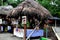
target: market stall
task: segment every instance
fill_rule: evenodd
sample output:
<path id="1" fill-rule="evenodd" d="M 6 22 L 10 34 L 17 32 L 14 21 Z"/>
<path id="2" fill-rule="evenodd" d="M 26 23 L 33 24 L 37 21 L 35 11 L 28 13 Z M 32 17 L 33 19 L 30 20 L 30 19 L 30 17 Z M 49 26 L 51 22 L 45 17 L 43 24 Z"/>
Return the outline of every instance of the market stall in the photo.
<path id="1" fill-rule="evenodd" d="M 26 0 L 24 2 L 21 3 L 15 8 L 12 11 L 9 12 L 9 15 L 6 16 L 6 17 L 10 18 L 11 20 L 10 20 L 12 24 L 11 24 L 13 29 L 12 30 L 14 29 L 13 33 L 14 32 L 14 35 L 21 37 L 21 35 L 23 35 L 22 31 L 21 34 L 20 33 L 21 30 L 19 28 L 24 28 L 24 32 L 26 34 L 26 30 L 28 32 L 27 35 L 28 35 L 28 33 L 33 30 L 30 30 L 31 29 L 37 28 L 35 29 L 37 31 L 38 30 L 38 32 L 37 33 L 40 33 L 41 32 L 41 34 L 39 34 L 39 36 L 43 36 L 43 33 L 45 33 L 43 32 L 44 27 L 46 29 L 47 28 L 48 22 L 47 20 L 48 20 L 48 18 L 52 17 L 52 15 L 50 14 L 50 12 L 45 8 L 41 5 L 40 4 L 33 0 Z M 23 20 L 23 19 L 25 19 L 24 17 L 23 17 L 23 19 L 22 19 L 22 16 L 26 16 L 26 20 Z M 22 20 L 23 20 L 23 23 L 22 23 Z M 18 25 L 19 25 L 19 28 L 18 28 Z M 33 35 L 35 34 L 35 31 Z M 35 35 L 35 36 L 38 36 L 38 35 Z M 13 18 L 14 20 L 11 19 Z M 17 25 L 15 23 L 17 23 Z M 13 24 L 15 24 L 14 26 Z M 42 29 L 41 31 L 40 29 Z M 31 33 L 32 34 L 33 32 Z M 24 37 L 27 38 L 25 37 L 26 35 Z M 29 36 L 30 37 L 31 35 Z M 44 24 L 46 24 L 44 25 Z M 18 30 L 20 30 L 18 31 Z M 18 23 L 17 22 L 18 22 Z M 24 23 L 24 24 L 23 23 Z M 29 30 L 28 29 L 29 29 Z M 29 31 L 29 32 L 28 31 Z M 42 35 L 41 35 L 42 34 Z M 23 36 L 22 37 L 23 37 Z"/>

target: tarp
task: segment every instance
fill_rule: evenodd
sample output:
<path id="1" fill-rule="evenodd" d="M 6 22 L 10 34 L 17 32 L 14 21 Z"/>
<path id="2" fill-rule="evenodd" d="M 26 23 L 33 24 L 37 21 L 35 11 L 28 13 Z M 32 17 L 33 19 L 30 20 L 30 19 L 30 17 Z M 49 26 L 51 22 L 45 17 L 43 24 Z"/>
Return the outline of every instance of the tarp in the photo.
<path id="1" fill-rule="evenodd" d="M 14 35 L 16 35 L 18 37 L 24 37 L 24 29 L 19 29 L 18 27 L 18 31 L 15 27 L 14 29 Z M 40 29 L 41 30 L 35 30 L 35 32 L 30 36 L 32 37 L 36 37 L 45 35 L 44 34 L 44 30 Z M 27 29 L 26 36 L 27 38 L 31 32 L 34 30 L 32 29 Z"/>
<path id="2" fill-rule="evenodd" d="M 36 37 L 45 35 L 44 34 L 44 30 L 40 29 L 41 30 L 35 30 L 33 34 L 32 33 L 31 37 Z M 29 34 L 34 30 L 31 29 L 27 29 L 27 35 L 26 35 L 28 38 Z"/>

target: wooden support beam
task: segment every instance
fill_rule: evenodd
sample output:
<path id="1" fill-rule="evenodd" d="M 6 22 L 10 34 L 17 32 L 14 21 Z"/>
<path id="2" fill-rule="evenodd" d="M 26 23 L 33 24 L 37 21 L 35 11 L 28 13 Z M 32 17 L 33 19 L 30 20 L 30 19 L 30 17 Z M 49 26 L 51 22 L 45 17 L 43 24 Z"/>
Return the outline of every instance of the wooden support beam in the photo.
<path id="1" fill-rule="evenodd" d="M 26 24 L 24 24 L 24 40 L 26 40 Z"/>

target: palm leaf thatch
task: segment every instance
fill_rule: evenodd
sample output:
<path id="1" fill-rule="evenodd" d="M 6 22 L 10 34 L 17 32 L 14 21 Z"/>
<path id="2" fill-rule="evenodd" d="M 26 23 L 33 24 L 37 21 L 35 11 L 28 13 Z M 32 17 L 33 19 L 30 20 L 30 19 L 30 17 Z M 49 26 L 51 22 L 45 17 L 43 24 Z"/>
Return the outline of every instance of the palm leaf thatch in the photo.
<path id="1" fill-rule="evenodd" d="M 28 15 L 39 17 L 44 18 L 48 17 L 52 17 L 52 16 L 48 10 L 38 3 L 36 1 L 32 0 L 25 0 L 25 1 L 21 3 L 15 8 L 11 11 L 11 15 L 15 16 L 19 16 L 20 15 L 21 16 L 26 15 L 30 16 Z"/>
<path id="2" fill-rule="evenodd" d="M 12 11 L 13 7 L 11 6 L 0 6 L 0 14 L 5 15 L 10 15 L 8 14 Z"/>

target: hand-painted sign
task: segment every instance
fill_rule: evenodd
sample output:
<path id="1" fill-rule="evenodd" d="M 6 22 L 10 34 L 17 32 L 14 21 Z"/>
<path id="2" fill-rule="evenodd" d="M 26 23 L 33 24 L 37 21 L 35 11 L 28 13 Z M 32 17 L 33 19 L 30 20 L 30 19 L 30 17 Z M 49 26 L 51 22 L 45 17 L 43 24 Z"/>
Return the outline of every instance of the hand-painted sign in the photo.
<path id="1" fill-rule="evenodd" d="M 26 24 L 26 16 L 22 16 L 22 24 Z"/>

